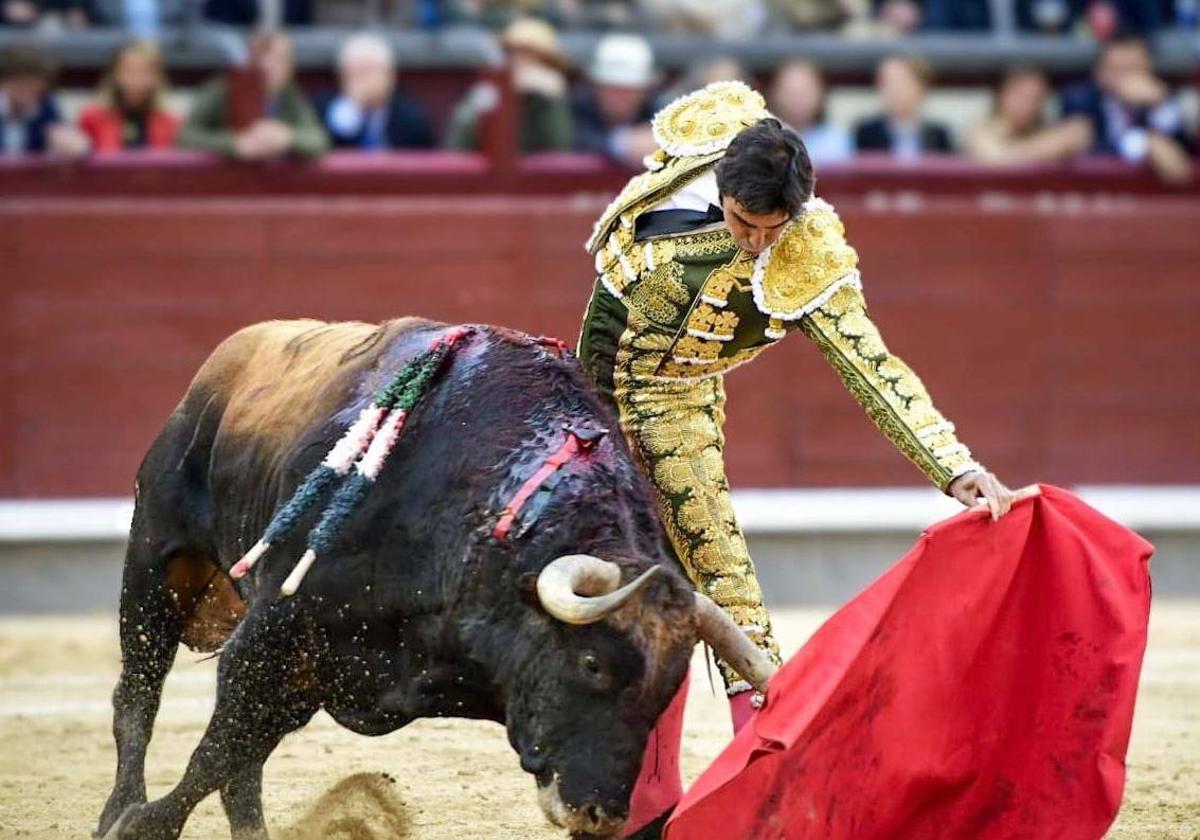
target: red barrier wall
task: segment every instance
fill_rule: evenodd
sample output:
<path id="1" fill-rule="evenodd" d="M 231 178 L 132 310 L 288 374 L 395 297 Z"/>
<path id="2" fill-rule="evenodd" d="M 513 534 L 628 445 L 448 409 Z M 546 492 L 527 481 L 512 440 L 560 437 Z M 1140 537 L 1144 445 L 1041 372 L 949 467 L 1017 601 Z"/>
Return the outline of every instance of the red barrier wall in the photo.
<path id="1" fill-rule="evenodd" d="M 228 332 L 257 319 L 308 316 L 373 320 L 403 314 L 500 323 L 574 340 L 593 278 L 581 245 L 604 199 L 567 197 L 0 198 L 0 263 L 3 316 L 0 353 L 0 497 L 129 494 L 140 457 L 208 351 Z M 835 180 L 823 192 L 836 202 L 861 258 L 868 303 L 891 348 L 911 364 L 978 456 L 1009 482 L 1195 482 L 1200 475 L 1199 413 L 1200 317 L 1200 199 L 1194 196 L 893 196 L 840 194 Z M 870 424 L 813 347 L 799 334 L 729 377 L 728 465 L 735 486 L 920 484 L 923 480 Z"/>

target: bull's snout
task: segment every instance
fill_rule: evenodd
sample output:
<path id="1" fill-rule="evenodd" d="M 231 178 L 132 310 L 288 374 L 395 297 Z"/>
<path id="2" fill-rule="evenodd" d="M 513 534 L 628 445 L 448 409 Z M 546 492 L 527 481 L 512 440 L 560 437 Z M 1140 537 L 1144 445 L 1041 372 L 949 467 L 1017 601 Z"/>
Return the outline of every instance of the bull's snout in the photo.
<path id="1" fill-rule="evenodd" d="M 546 785 L 538 784 L 538 797 L 539 803 L 547 819 L 554 824 L 566 829 L 572 834 L 586 834 L 601 837 L 615 836 L 624 824 L 627 816 L 627 805 L 623 802 L 613 800 L 605 803 L 591 802 L 573 807 L 563 801 L 559 789 L 557 775 Z"/>

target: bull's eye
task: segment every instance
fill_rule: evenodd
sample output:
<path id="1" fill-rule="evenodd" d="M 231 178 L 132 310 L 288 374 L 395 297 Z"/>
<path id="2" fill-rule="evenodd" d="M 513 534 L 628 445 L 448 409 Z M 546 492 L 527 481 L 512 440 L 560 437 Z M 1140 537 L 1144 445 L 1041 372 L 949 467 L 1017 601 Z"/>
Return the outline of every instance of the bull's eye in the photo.
<path id="1" fill-rule="evenodd" d="M 581 675 L 590 688 L 596 690 L 607 690 L 611 683 L 611 677 L 600 658 L 592 652 L 584 652 L 579 659 L 579 664 Z"/>

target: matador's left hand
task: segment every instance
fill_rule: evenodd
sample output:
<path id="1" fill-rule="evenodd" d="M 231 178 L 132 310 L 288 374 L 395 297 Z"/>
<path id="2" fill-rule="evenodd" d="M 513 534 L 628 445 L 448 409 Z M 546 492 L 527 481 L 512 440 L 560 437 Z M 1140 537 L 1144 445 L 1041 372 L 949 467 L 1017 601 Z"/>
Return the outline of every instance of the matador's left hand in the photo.
<path id="1" fill-rule="evenodd" d="M 991 512 L 992 519 L 996 520 L 1009 511 L 1015 499 L 1015 494 L 992 473 L 985 471 L 971 471 L 957 477 L 948 487 L 948 493 L 968 508 L 974 506 L 980 498 L 985 501 Z"/>

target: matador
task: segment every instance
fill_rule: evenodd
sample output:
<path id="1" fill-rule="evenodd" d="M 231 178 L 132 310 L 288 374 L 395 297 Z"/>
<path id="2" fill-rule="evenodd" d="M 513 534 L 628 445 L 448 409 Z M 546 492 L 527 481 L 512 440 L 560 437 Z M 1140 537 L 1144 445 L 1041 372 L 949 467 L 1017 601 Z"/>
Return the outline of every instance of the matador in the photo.
<path id="1" fill-rule="evenodd" d="M 597 275 L 577 348 L 584 368 L 616 410 L 623 433 L 656 490 L 661 518 L 678 559 L 697 588 L 715 601 L 777 662 L 779 651 L 743 534 L 732 509 L 723 456 L 724 375 L 797 330 L 813 341 L 878 428 L 941 490 L 970 506 L 982 497 L 998 517 L 1011 506 L 1012 492 L 976 461 L 932 402 L 921 381 L 903 361 L 890 353 L 868 315 L 856 254 L 832 205 L 813 195 L 813 170 L 798 134 L 772 117 L 759 94 L 739 82 L 718 82 L 674 101 L 657 115 L 652 126 L 659 149 L 646 158 L 646 171 L 632 178 L 599 219 L 586 247 L 594 256 Z M 731 699 L 735 728 L 751 714 L 748 688 L 725 663 L 718 663 Z"/>

